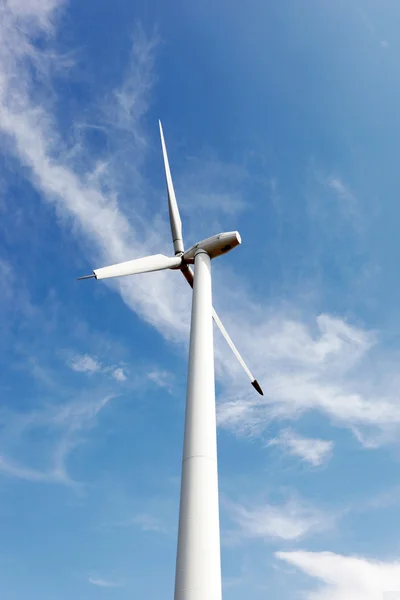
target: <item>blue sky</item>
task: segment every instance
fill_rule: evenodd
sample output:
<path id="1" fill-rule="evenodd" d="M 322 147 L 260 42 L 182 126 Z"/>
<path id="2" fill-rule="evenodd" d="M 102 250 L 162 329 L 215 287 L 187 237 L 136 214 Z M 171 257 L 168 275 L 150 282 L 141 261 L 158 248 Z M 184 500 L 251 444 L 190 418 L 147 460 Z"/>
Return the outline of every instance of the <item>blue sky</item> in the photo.
<path id="1" fill-rule="evenodd" d="M 76 282 L 76 277 L 102 265 L 158 252 L 171 253 L 166 196 L 157 121 L 162 119 L 187 245 L 222 230 L 239 229 L 243 246 L 214 263 L 214 305 L 266 394 L 257 398 L 217 331 L 215 337 L 224 599 L 395 600 L 400 589 L 400 548 L 396 525 L 400 519 L 399 389 L 400 327 L 398 159 L 399 134 L 399 4 L 388 0 L 320 2 L 308 0 L 182 3 L 109 1 L 5 0 L 0 8 L 0 317 L 0 591 L 6 599 L 162 599 L 173 596 L 191 290 L 178 272 L 164 272 L 102 283 Z"/>

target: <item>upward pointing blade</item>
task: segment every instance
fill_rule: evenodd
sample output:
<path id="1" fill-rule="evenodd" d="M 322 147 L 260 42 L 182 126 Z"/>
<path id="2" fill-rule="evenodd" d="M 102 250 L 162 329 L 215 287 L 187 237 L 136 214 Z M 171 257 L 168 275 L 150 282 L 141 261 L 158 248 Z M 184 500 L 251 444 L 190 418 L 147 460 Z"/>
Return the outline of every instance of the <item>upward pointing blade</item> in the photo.
<path id="1" fill-rule="evenodd" d="M 175 253 L 176 254 L 184 252 L 184 249 L 182 233 L 182 224 L 177 203 L 172 180 L 167 153 L 161 121 L 159 121 L 160 134 L 161 140 L 164 163 L 168 196 L 169 210 L 170 222 L 171 230 Z"/>

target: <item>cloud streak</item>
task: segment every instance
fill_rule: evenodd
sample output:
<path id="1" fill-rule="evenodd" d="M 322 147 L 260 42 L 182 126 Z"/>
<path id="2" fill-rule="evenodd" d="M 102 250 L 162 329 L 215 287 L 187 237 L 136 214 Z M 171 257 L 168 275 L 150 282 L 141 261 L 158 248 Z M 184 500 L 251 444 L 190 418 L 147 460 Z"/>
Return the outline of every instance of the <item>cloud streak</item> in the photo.
<path id="1" fill-rule="evenodd" d="M 90 242 L 94 250 L 91 254 L 102 264 L 117 262 L 152 252 L 152 246 L 161 244 L 161 238 L 143 239 L 143 221 L 131 215 L 130 220 L 121 211 L 116 196 L 120 190 L 109 191 L 104 183 L 105 176 L 116 182 L 105 164 L 100 177 L 93 176 L 98 172 L 98 164 L 84 171 L 76 165 L 88 164 L 88 153 L 76 160 L 81 149 L 74 147 L 75 159 L 70 162 L 49 107 L 43 103 L 34 103 L 32 97 L 34 83 L 30 78 L 32 63 L 38 66 L 39 72 L 45 70 L 49 58 L 35 47 L 30 36 L 34 32 L 26 26 L 34 15 L 36 24 L 46 23 L 46 33 L 58 8 L 57 3 L 49 3 L 37 13 L 35 4 L 21 12 L 11 4 L 6 12 L 6 23 L 1 30 L 5 50 L 0 58 L 0 105 L 2 114 L 1 131 L 8 137 L 14 152 L 24 166 L 28 167 L 32 182 L 46 201 L 54 206 L 59 216 L 72 224 L 79 235 Z M 128 278 L 112 284 L 120 293 L 126 303 L 168 337 L 181 339 L 188 327 L 188 295 L 177 294 L 170 274 L 160 273 L 150 278 L 137 278 L 134 285 Z M 144 37 L 142 33 L 134 38 L 131 64 L 124 81 L 113 95 L 115 101 L 108 103 L 109 127 L 116 123 L 118 128 L 129 129 L 131 143 L 135 148 L 143 145 L 143 130 L 141 120 L 148 104 L 148 94 L 152 84 L 155 40 Z M 177 307 L 182 318 L 175 319 Z"/>
<path id="2" fill-rule="evenodd" d="M 331 456 L 334 445 L 332 441 L 303 437 L 299 435 L 291 429 L 286 429 L 281 431 L 279 435 L 268 443 L 269 446 L 280 446 L 287 454 L 297 457 L 315 467 L 317 467 L 328 461 Z"/>
<path id="3" fill-rule="evenodd" d="M 54 469 L 48 471 L 44 470 L 38 470 L 22 466 L 15 463 L 0 455 L 0 473 L 2 473 L 13 478 L 19 479 L 30 482 L 58 483 L 65 484 L 70 484 L 71 482 L 63 467 L 59 468 L 55 467 Z"/>
<path id="4" fill-rule="evenodd" d="M 104 588 L 116 588 L 124 586 L 121 583 L 101 578 L 89 577 L 88 580 L 89 583 L 97 587 Z"/>

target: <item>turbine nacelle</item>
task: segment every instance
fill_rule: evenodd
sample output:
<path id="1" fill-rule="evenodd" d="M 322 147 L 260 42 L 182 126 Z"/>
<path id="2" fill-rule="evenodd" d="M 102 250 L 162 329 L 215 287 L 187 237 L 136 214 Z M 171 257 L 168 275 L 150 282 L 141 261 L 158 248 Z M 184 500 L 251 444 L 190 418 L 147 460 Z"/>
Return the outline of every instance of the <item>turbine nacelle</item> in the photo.
<path id="1" fill-rule="evenodd" d="M 241 244 L 241 239 L 240 234 L 236 231 L 231 232 L 226 232 L 218 234 L 198 242 L 183 254 L 183 261 L 187 263 L 193 263 L 196 253 L 201 250 L 204 250 L 212 259 L 226 253 Z"/>
<path id="2" fill-rule="evenodd" d="M 202 251 L 206 252 L 211 259 L 221 256 L 241 244 L 241 237 L 237 231 L 220 233 L 198 242 L 185 252 L 182 231 L 182 224 L 177 203 L 169 165 L 166 147 L 161 123 L 159 123 L 168 197 L 169 216 L 175 256 L 171 257 L 159 254 L 136 259 L 96 269 L 89 275 L 77 279 L 95 278 L 99 280 L 157 271 L 167 269 L 180 270 L 189 284 L 193 289 L 194 281 L 194 274 L 190 265 L 194 264 L 196 254 Z M 249 378 L 253 386 L 259 394 L 263 395 L 263 391 L 247 366 L 230 337 L 214 309 L 212 309 L 213 318 L 217 326 Z"/>

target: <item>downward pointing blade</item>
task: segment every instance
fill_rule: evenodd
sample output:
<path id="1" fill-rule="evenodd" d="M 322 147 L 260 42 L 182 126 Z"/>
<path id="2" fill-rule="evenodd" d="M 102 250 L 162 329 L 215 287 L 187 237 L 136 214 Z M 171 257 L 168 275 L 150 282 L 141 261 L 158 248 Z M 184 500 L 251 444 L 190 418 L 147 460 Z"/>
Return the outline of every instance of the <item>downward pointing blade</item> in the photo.
<path id="1" fill-rule="evenodd" d="M 263 391 L 260 385 L 253 375 L 243 359 L 229 335 L 222 322 L 219 317 L 214 308 L 212 310 L 212 314 L 214 321 L 234 354 L 244 370 L 248 376 L 250 380 L 252 385 L 260 395 L 264 395 Z M 182 270 L 184 276 L 188 282 L 193 289 L 194 276 L 193 272 L 190 267 L 186 265 Z"/>
<path id="2" fill-rule="evenodd" d="M 264 395 L 262 389 L 257 381 L 254 377 L 244 361 L 229 335 L 217 314 L 213 308 L 213 318 L 215 322 L 229 346 L 243 368 L 247 374 L 253 386 L 260 395 Z"/>
<path id="3" fill-rule="evenodd" d="M 94 276 L 98 279 L 113 278 L 113 277 L 124 276 L 167 269 L 178 268 L 181 264 L 182 260 L 181 257 L 170 257 L 160 254 L 150 256 L 116 264 L 111 266 L 100 268 L 93 271 Z"/>
<path id="4" fill-rule="evenodd" d="M 161 140 L 164 163 L 168 196 L 170 222 L 171 230 L 175 253 L 175 255 L 184 251 L 182 232 L 182 224 L 177 203 L 174 189 L 170 170 L 167 152 L 161 122 L 159 121 L 160 134 Z"/>

